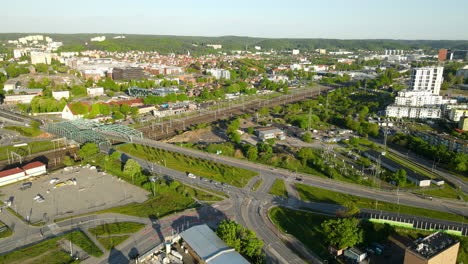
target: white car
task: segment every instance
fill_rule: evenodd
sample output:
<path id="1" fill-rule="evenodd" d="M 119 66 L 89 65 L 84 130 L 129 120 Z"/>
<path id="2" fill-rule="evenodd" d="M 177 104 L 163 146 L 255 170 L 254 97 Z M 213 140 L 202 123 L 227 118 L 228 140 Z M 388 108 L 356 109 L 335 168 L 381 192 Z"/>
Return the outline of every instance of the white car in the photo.
<path id="1" fill-rule="evenodd" d="M 49 183 L 52 184 L 53 184 L 59 181 L 59 179 L 58 178 L 54 178 L 50 180 Z"/>
<path id="2" fill-rule="evenodd" d="M 44 198 L 39 194 L 37 194 L 33 199 L 33 200 L 38 201 L 44 200 Z"/>
<path id="3" fill-rule="evenodd" d="M 194 174 L 190 173 L 187 174 L 187 175 L 189 178 L 196 179 L 196 176 Z"/>

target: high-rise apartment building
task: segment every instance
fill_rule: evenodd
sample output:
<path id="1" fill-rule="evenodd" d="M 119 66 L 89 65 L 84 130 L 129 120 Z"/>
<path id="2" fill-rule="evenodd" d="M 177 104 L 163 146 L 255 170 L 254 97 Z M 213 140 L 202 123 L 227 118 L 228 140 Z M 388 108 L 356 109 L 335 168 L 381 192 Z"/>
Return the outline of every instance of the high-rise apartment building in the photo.
<path id="1" fill-rule="evenodd" d="M 440 91 L 440 89 L 443 79 L 443 67 L 426 67 L 422 68 L 416 68 L 412 70 L 411 75 L 409 91 L 427 91 L 433 94 L 438 95 Z"/>
<path id="2" fill-rule="evenodd" d="M 217 78 L 215 79 L 219 79 L 223 78 L 226 79 L 230 79 L 230 72 L 229 70 L 217 69 L 207 69 L 206 71 L 207 73 L 211 73 L 213 77 Z"/>

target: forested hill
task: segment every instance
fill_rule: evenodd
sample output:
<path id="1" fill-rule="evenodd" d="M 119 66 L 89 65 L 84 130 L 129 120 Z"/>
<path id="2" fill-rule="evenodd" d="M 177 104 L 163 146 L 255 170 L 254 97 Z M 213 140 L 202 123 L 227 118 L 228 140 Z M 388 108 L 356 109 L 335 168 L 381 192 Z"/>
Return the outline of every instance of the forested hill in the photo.
<path id="1" fill-rule="evenodd" d="M 286 50 L 299 49 L 304 52 L 319 49 L 336 50 L 340 49 L 353 50 L 361 49 L 378 51 L 388 49 L 400 49 L 404 50 L 413 49 L 422 49 L 426 50 L 431 49 L 447 48 L 458 49 L 468 49 L 468 41 L 462 40 L 379 40 L 375 39 L 369 40 L 313 39 L 276 39 L 230 36 L 214 37 L 180 36 L 150 35 L 132 35 L 124 34 L 125 39 L 113 39 L 120 34 L 44 34 L 41 35 L 51 36 L 55 41 L 62 41 L 64 44 L 60 51 L 78 51 L 90 49 L 106 50 L 111 51 L 119 51 L 138 50 L 151 51 L 155 50 L 163 54 L 172 53 L 185 53 L 189 51 L 193 54 L 203 54 L 213 52 L 213 48 L 206 46 L 208 44 L 220 44 L 224 47 L 221 49 L 226 51 L 235 50 L 254 50 L 254 46 L 259 46 L 264 50 Z M 0 35 L 0 41 L 13 40 L 24 36 L 42 34 L 40 33 L 4 33 Z M 97 36 L 106 36 L 106 40 L 102 42 L 91 42 L 90 38 Z"/>

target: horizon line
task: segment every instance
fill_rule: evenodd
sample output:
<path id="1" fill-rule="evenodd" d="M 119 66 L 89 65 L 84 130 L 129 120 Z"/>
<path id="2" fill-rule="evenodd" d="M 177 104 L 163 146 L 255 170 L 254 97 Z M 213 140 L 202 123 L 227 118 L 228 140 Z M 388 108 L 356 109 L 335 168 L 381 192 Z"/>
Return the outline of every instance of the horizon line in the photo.
<path id="1" fill-rule="evenodd" d="M 243 38 L 264 39 L 294 39 L 315 40 L 319 39 L 326 40 L 342 40 L 346 41 L 357 40 L 369 40 L 400 41 L 468 41 L 468 39 L 415 39 L 393 38 L 333 38 L 311 37 L 263 37 L 253 36 L 231 35 L 212 36 L 194 35 L 173 35 L 161 34 L 139 33 L 88 33 L 84 32 L 78 33 L 71 33 L 49 32 L 0 32 L 0 34 L 43 34 L 72 35 L 88 35 L 92 34 L 101 35 L 129 35 L 152 36 L 159 36 L 182 37 L 195 37 L 212 38 L 235 37 Z"/>

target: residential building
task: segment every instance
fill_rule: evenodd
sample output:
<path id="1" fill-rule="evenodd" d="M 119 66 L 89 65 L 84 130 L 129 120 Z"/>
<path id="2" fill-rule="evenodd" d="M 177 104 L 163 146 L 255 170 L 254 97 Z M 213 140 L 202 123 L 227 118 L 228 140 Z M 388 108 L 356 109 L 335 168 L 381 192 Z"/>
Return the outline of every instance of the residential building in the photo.
<path id="1" fill-rule="evenodd" d="M 464 131 L 468 131 L 468 117 L 464 117 L 460 118 L 460 119 L 458 127 L 459 129 Z"/>
<path id="2" fill-rule="evenodd" d="M 425 91 L 430 92 L 435 95 L 439 95 L 441 85 L 443 80 L 443 67 L 424 67 L 422 68 L 417 68 L 413 69 L 411 73 L 410 86 L 410 91 Z"/>
<path id="3" fill-rule="evenodd" d="M 442 112 L 440 108 L 438 107 L 417 107 L 407 106 L 389 105 L 386 109 L 386 116 L 390 117 L 405 118 L 416 118 L 420 119 L 433 118 L 441 118 L 442 116 Z"/>
<path id="4" fill-rule="evenodd" d="M 21 89 L 16 89 L 12 90 L 12 94 L 17 95 L 33 95 L 42 96 L 43 94 L 43 90 L 41 89 L 25 89 L 19 88 Z"/>
<path id="5" fill-rule="evenodd" d="M 70 92 L 68 91 L 53 91 L 52 93 L 52 97 L 57 100 L 59 100 L 63 98 L 67 98 L 66 99 L 70 97 Z"/>
<path id="6" fill-rule="evenodd" d="M 104 36 L 96 36 L 98 37 L 94 37 L 89 40 L 92 42 L 101 42 L 106 40 L 106 37 Z"/>
<path id="7" fill-rule="evenodd" d="M 87 90 L 87 95 L 93 97 L 97 96 L 101 96 L 104 95 L 104 88 L 102 87 L 88 87 Z"/>
<path id="8" fill-rule="evenodd" d="M 292 51 L 292 55 L 299 55 L 300 51 L 297 49 L 293 49 Z"/>
<path id="9" fill-rule="evenodd" d="M 72 111 L 70 107 L 70 104 L 67 104 L 62 111 L 61 116 L 63 119 L 70 120 L 78 119 L 83 118 L 84 115 L 78 114 Z M 83 103 L 88 106 L 88 110 L 91 110 L 91 106 L 87 103 Z"/>
<path id="10" fill-rule="evenodd" d="M 127 92 L 130 96 L 139 97 L 145 97 L 149 95 L 161 96 L 163 97 L 170 94 L 178 93 L 182 92 L 177 88 L 179 87 L 170 87 L 150 88 L 150 89 L 135 87 L 130 87 Z"/>
<path id="11" fill-rule="evenodd" d="M 217 49 L 221 49 L 222 47 L 222 45 L 218 44 L 208 44 L 205 46 L 211 47 L 216 50 Z"/>
<path id="12" fill-rule="evenodd" d="M 462 117 L 468 117 L 468 109 L 451 109 L 449 113 L 449 119 L 456 122 L 459 122 Z"/>
<path id="13" fill-rule="evenodd" d="M 404 260 L 404 264 L 456 264 L 460 243 L 460 242 L 448 235 L 440 232 L 437 232 L 424 238 L 415 240 L 412 245 L 406 248 Z"/>
<path id="14" fill-rule="evenodd" d="M 206 224 L 192 227 L 184 231 L 180 235 L 185 243 L 190 254 L 198 263 L 205 264 L 249 264 L 249 262 L 232 248 L 226 245 Z"/>
<path id="15" fill-rule="evenodd" d="M 222 79 L 220 78 L 226 79 L 230 79 L 230 71 L 222 69 L 207 69 L 206 71 L 207 73 L 211 73 L 213 77 L 215 77 L 217 79 Z"/>
<path id="16" fill-rule="evenodd" d="M 449 151 L 460 152 L 467 154 L 468 154 L 468 141 L 460 139 L 456 137 L 446 134 L 429 133 L 423 132 L 414 131 L 412 134 L 423 139 L 425 141 L 432 145 L 444 145 Z"/>
<path id="17" fill-rule="evenodd" d="M 444 100 L 443 97 L 438 95 L 439 94 L 442 81 L 443 67 L 425 67 L 423 68 L 416 68 L 412 70 L 409 86 L 407 90 L 399 92 L 395 99 L 395 103 L 388 106 L 386 110 L 386 115 L 390 117 L 405 118 L 442 118 L 442 112 L 441 108 L 443 105 L 456 103 L 456 100 Z"/>
<path id="18" fill-rule="evenodd" d="M 441 62 L 445 61 L 447 59 L 448 51 L 447 49 L 440 49 L 438 55 L 438 60 Z"/>
<path id="19" fill-rule="evenodd" d="M 19 86 L 19 82 L 17 80 L 13 80 L 9 79 L 11 80 L 7 80 L 4 84 L 3 90 L 6 92 L 12 90 L 17 89 Z"/>
<path id="20" fill-rule="evenodd" d="M 142 68 L 134 67 L 127 67 L 125 68 L 113 68 L 112 74 L 112 78 L 115 80 L 131 80 L 142 79 L 146 78 L 144 72 Z"/>
<path id="21" fill-rule="evenodd" d="M 31 52 L 30 54 L 31 60 L 31 64 L 39 64 L 37 63 L 50 64 L 52 59 L 53 58 L 57 58 L 57 56 L 58 55 L 47 52 Z"/>
<path id="22" fill-rule="evenodd" d="M 466 78 L 464 79 L 468 78 L 468 65 L 466 65 L 462 68 L 457 70 L 456 75 L 457 77 L 462 76 L 464 77 L 462 78 Z"/>
<path id="23" fill-rule="evenodd" d="M 5 104 L 19 104 L 17 103 L 26 104 L 30 104 L 32 100 L 36 95 L 37 94 L 27 94 L 25 95 L 6 95 L 3 102 Z"/>

